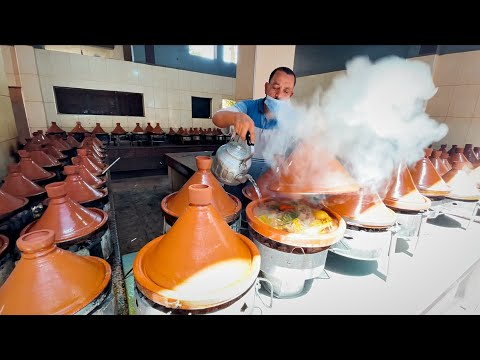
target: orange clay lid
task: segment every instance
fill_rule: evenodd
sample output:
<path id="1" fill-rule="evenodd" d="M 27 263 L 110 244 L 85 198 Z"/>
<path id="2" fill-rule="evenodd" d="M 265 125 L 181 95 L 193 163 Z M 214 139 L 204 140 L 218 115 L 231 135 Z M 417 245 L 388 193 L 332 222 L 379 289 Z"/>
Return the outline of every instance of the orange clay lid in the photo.
<path id="1" fill-rule="evenodd" d="M 30 156 L 30 153 L 24 150 L 19 150 L 18 153 L 20 157 L 20 161 L 19 164 L 22 174 L 29 179 L 33 181 L 45 180 L 50 179 L 56 176 L 54 173 L 47 171 L 34 162 Z"/>
<path id="2" fill-rule="evenodd" d="M 76 124 L 76 126 L 69 132 L 74 133 L 88 133 L 88 131 L 82 127 L 81 122 L 77 121 Z"/>
<path id="3" fill-rule="evenodd" d="M 155 127 L 152 132 L 155 134 L 163 134 L 164 132 L 159 123 L 157 122 Z"/>
<path id="4" fill-rule="evenodd" d="M 65 182 L 55 182 L 45 186 L 49 198 L 48 207 L 39 219 L 28 225 L 22 230 L 21 235 L 34 231 L 44 229 L 49 229 L 55 231 L 55 243 L 61 243 L 66 242 L 86 236 L 94 232 L 102 227 L 106 223 L 108 216 L 104 211 L 94 208 L 86 208 L 74 201 L 67 195 Z"/>
<path id="5" fill-rule="evenodd" d="M 162 209 L 168 214 L 177 218 L 185 211 L 189 204 L 189 186 L 193 184 L 205 184 L 211 187 L 213 195 L 212 204 L 224 218 L 228 222 L 240 211 L 242 206 L 240 200 L 233 195 L 227 193 L 216 178 L 211 172 L 212 160 L 210 156 L 196 156 L 195 158 L 198 169 L 182 187 L 179 191 L 164 197 L 161 204 Z"/>
<path id="6" fill-rule="evenodd" d="M 427 209 L 431 206 L 431 200 L 421 194 L 416 187 L 409 170 L 405 163 L 401 161 L 394 172 L 389 184 L 387 187 L 387 193 L 383 201 L 388 207 L 400 210 L 417 211 L 423 211 Z"/>
<path id="7" fill-rule="evenodd" d="M 443 177 L 443 180 L 450 186 L 451 190 L 447 197 L 453 199 L 460 200 L 464 200 L 471 201 L 480 200 L 480 193 L 477 187 L 476 181 L 474 177 L 469 175 L 465 170 L 464 163 L 455 161 L 453 163 L 453 168 L 446 173 Z"/>
<path id="8" fill-rule="evenodd" d="M 92 131 L 92 134 L 107 134 L 105 130 L 101 127 L 100 123 L 97 122 L 96 125 Z"/>
<path id="9" fill-rule="evenodd" d="M 144 133 L 144 130 L 140 127 L 140 123 L 136 123 L 136 127 L 134 128 L 132 132 L 135 133 Z"/>
<path id="10" fill-rule="evenodd" d="M 351 194 L 333 195 L 326 196 L 324 203 L 327 207 L 337 213 L 344 218 L 347 223 L 362 225 L 368 227 L 385 227 L 393 225 L 396 219 L 396 213 L 385 206 L 377 192 L 370 191 L 362 187 L 359 192 Z"/>
<path id="11" fill-rule="evenodd" d="M 61 134 L 66 132 L 58 126 L 56 122 L 52 122 L 50 127 L 48 128 L 47 133 L 48 134 Z"/>
<path id="12" fill-rule="evenodd" d="M 46 145 L 44 148 L 44 152 L 51 157 L 56 160 L 63 160 L 67 158 L 67 157 L 65 154 L 61 153 L 58 147 L 57 143 L 52 141 L 51 143 Z"/>
<path id="13" fill-rule="evenodd" d="M 21 257 L 14 269 L 0 290 L 0 313 L 7 315 L 46 315 L 75 314 L 97 298 L 108 285 L 111 278 L 111 268 L 107 261 L 97 257 L 87 256 L 81 256 L 59 248 L 55 244 L 54 239 L 55 233 L 51 230 L 44 229 L 21 236 L 16 243 L 21 253 Z"/>
<path id="14" fill-rule="evenodd" d="M 114 129 L 111 133 L 115 135 L 123 135 L 127 133 L 121 126 L 120 123 L 116 123 L 116 127 Z"/>
<path id="15" fill-rule="evenodd" d="M 201 309 L 220 305 L 241 295 L 251 287 L 260 271 L 260 254 L 254 243 L 246 237 L 233 231 L 225 221 L 223 217 L 212 204 L 212 189 L 209 185 L 193 184 L 188 187 L 189 197 L 189 205 L 167 233 L 151 241 L 141 249 L 134 260 L 133 269 L 134 276 L 138 289 L 152 301 L 170 308 L 191 309 Z"/>
<path id="16" fill-rule="evenodd" d="M 456 149 L 455 147 L 455 153 L 450 156 L 448 160 L 452 165 L 452 167 L 454 162 L 462 163 L 463 166 L 467 166 L 469 169 L 473 169 L 474 167 L 472 163 L 468 160 L 464 154 L 464 148 L 457 147 Z"/>
<path id="17" fill-rule="evenodd" d="M 83 203 L 98 200 L 106 196 L 107 196 L 106 190 L 97 190 L 85 182 L 82 178 L 78 173 L 78 167 L 74 165 L 64 166 L 64 174 L 66 175 L 65 184 L 66 191 L 68 196 L 73 200 L 79 203 Z"/>
<path id="18" fill-rule="evenodd" d="M 73 148 L 78 148 L 80 145 L 80 143 L 69 133 L 67 137 L 66 142 Z"/>
<path id="19" fill-rule="evenodd" d="M 45 189 L 31 181 L 22 174 L 20 168 L 18 164 L 10 163 L 12 164 L 8 164 L 8 173 L 4 180 L 4 183 L 1 188 L 4 191 L 12 195 L 19 197 L 32 197 L 41 194 L 45 193 Z"/>
<path id="20" fill-rule="evenodd" d="M 306 142 L 302 142 L 296 147 L 287 160 L 277 167 L 275 179 L 268 188 L 272 191 L 288 194 L 334 194 L 355 192 L 359 190 L 359 186 L 350 175 L 339 161 L 325 149 L 316 149 L 312 152 L 312 146 Z"/>
<path id="21" fill-rule="evenodd" d="M 435 197 L 442 196 L 446 196 L 450 192 L 450 188 L 443 180 L 436 170 L 432 163 L 425 154 L 423 158 L 418 161 L 409 169 L 413 180 L 418 190 L 422 195 Z"/>
<path id="22" fill-rule="evenodd" d="M 102 173 L 102 169 L 97 166 L 96 164 L 91 161 L 87 154 L 87 149 L 82 149 L 78 148 L 77 151 L 78 156 L 75 158 L 79 158 L 81 162 L 85 167 L 88 170 L 94 175 L 98 176 Z"/>
<path id="23" fill-rule="evenodd" d="M 150 122 L 148 122 L 146 127 L 145 130 L 146 133 L 153 133 L 154 128 L 152 127 Z"/>
<path id="24" fill-rule="evenodd" d="M 61 164 L 54 158 L 46 153 L 42 150 L 42 146 L 38 144 L 33 144 L 30 153 L 30 158 L 38 165 L 43 168 L 48 167 L 60 166 Z"/>
<path id="25" fill-rule="evenodd" d="M 443 151 L 438 150 L 434 150 L 432 156 L 428 157 L 432 163 L 439 174 L 442 177 L 445 173 L 449 171 L 449 170 L 445 165 L 441 158 L 442 152 Z"/>
<path id="26" fill-rule="evenodd" d="M 86 183 L 90 185 L 95 188 L 99 188 L 105 185 L 106 181 L 106 179 L 102 179 L 93 175 L 81 162 L 81 161 L 78 157 L 74 157 L 73 159 L 72 157 L 72 163 L 77 166 L 77 169 L 78 173 Z"/>
<path id="27" fill-rule="evenodd" d="M 3 219 L 24 206 L 28 203 L 28 199 L 23 197 L 17 197 L 5 192 L 0 188 L 0 219 Z"/>

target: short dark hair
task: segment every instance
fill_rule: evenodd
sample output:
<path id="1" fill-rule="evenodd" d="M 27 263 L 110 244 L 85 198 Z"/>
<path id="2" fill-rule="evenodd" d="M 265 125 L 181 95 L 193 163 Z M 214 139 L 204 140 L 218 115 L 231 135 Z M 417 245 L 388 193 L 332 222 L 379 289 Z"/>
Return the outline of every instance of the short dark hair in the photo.
<path id="1" fill-rule="evenodd" d="M 268 81 L 270 82 L 274 75 L 277 71 L 281 71 L 289 75 L 293 75 L 294 77 L 294 87 L 296 84 L 296 76 L 294 72 L 294 71 L 287 67 L 282 66 L 277 68 L 272 71 L 269 77 L 269 79 Z"/>

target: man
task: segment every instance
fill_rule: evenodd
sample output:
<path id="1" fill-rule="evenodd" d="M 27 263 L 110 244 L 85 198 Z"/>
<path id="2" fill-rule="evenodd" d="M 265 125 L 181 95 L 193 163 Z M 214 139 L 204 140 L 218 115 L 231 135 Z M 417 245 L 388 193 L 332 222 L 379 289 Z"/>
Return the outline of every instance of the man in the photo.
<path id="1" fill-rule="evenodd" d="M 250 132 L 251 142 L 255 144 L 254 153 L 249 173 L 255 180 L 268 168 L 265 162 L 263 154 L 266 145 L 271 137 L 275 135 L 275 130 L 278 126 L 276 117 L 276 113 L 283 102 L 288 102 L 294 93 L 294 87 L 296 83 L 296 75 L 289 67 L 278 67 L 271 72 L 268 82 L 265 83 L 265 93 L 266 97 L 254 100 L 247 100 L 241 101 L 230 107 L 217 111 L 214 115 L 212 120 L 215 125 L 223 129 L 224 132 L 237 134 L 245 141 L 247 132 Z M 241 198 L 241 189 L 244 185 L 240 185 L 236 187 L 224 186 L 227 191 Z"/>

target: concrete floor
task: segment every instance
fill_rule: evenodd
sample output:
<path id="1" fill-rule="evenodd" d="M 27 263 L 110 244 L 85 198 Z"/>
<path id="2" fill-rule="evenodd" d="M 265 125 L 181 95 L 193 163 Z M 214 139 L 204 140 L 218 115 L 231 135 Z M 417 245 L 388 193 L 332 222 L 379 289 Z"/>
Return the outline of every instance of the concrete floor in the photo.
<path id="1" fill-rule="evenodd" d="M 160 204 L 162 199 L 171 192 L 169 179 L 167 174 L 163 174 L 143 172 L 141 173 L 117 173 L 112 176 L 111 185 L 114 197 L 116 222 L 121 254 L 122 255 L 138 251 L 147 243 L 162 234 L 163 228 L 163 218 Z"/>

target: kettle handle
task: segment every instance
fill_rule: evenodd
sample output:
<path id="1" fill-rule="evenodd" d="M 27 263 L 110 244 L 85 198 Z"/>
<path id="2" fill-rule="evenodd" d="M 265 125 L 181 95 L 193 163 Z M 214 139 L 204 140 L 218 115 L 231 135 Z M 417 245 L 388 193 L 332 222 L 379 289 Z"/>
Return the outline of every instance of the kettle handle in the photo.
<path id="1" fill-rule="evenodd" d="M 251 142 L 251 138 L 250 131 L 247 131 L 246 136 L 247 145 L 250 146 L 254 146 L 254 143 Z"/>

